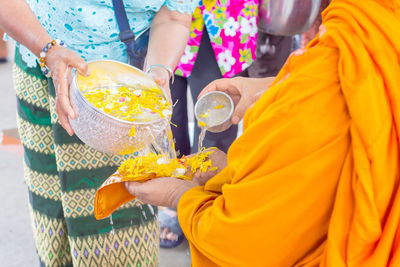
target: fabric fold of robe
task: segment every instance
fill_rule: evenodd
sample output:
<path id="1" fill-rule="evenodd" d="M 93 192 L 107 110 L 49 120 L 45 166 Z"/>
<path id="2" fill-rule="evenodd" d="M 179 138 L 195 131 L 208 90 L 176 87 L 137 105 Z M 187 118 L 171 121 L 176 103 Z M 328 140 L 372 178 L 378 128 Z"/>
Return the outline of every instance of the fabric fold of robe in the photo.
<path id="1" fill-rule="evenodd" d="M 182 196 L 178 208 L 179 222 L 190 244 L 193 266 L 374 266 L 400 266 L 399 242 L 400 238 L 399 146 L 400 108 L 400 1 L 378 0 L 353 1 L 347 0 L 333 0 L 323 14 L 323 24 L 319 34 L 305 49 L 294 52 L 271 87 L 245 116 L 245 129 L 242 136 L 235 141 L 228 152 L 228 166 L 204 186 L 191 189 Z"/>

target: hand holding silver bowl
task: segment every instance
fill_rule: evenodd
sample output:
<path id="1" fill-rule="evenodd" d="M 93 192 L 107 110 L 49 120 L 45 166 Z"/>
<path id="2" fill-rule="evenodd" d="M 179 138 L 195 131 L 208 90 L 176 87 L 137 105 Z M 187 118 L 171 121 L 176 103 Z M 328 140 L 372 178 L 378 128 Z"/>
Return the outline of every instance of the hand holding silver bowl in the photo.
<path id="1" fill-rule="evenodd" d="M 230 96 L 224 92 L 218 91 L 212 91 L 202 95 L 196 103 L 194 109 L 194 113 L 196 118 L 198 122 L 201 127 L 205 127 L 208 131 L 216 133 L 224 131 L 228 129 L 232 124 L 231 119 L 234 109 L 234 104 Z"/>
<path id="2" fill-rule="evenodd" d="M 132 66 L 112 60 L 101 60 L 89 62 L 89 67 L 91 71 L 91 75 L 87 77 L 80 76 L 75 72 L 73 72 L 73 79 L 70 92 L 70 100 L 77 114 L 77 118 L 69 121 L 75 133 L 83 142 L 101 152 L 117 154 L 128 154 L 144 148 L 155 140 L 169 125 L 169 118 L 154 117 L 151 121 L 136 121 L 132 122 L 114 117 L 97 108 L 88 101 L 83 94 L 83 91 L 93 89 L 107 89 L 117 88 L 122 86 L 135 88 L 137 85 L 144 90 L 158 90 L 160 97 L 167 99 L 164 91 L 155 82 L 149 75 Z M 134 135 L 130 134 L 133 126 L 135 128 Z"/>

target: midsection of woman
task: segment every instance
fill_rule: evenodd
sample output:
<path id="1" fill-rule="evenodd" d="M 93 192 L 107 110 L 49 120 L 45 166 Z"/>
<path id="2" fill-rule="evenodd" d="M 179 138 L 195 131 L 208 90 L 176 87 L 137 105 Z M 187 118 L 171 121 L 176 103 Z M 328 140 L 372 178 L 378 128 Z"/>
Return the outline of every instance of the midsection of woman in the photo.
<path id="1" fill-rule="evenodd" d="M 72 1 L 42 0 L 28 0 L 27 2 L 46 30 L 54 39 L 60 39 L 64 41 L 68 47 L 87 61 L 98 59 L 111 59 L 126 62 L 128 61 L 125 44 L 119 40 L 119 30 L 111 0 L 97 1 L 96 0 Z M 150 27 L 152 21 L 156 13 L 162 6 L 167 6 L 169 10 L 175 10 L 181 13 L 185 12 L 190 13 L 193 8 L 191 1 L 164 0 L 148 0 L 144 1 L 136 0 L 124 1 L 125 8 L 131 28 L 137 36 Z M 27 49 L 21 47 L 22 58 L 27 62 L 29 66 L 35 66 L 35 61 L 36 57 Z"/>

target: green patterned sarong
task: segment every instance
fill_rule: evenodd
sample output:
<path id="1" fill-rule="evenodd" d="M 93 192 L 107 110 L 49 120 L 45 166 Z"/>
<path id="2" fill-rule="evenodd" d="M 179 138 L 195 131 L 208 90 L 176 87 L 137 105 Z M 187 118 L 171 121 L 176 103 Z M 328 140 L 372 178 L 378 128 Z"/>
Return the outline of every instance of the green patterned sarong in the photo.
<path id="1" fill-rule="evenodd" d="M 30 209 L 35 242 L 37 250 L 42 266 L 91 266 L 157 266 L 159 245 L 158 236 L 157 210 L 149 205 L 142 205 L 137 200 L 126 204 L 113 213 L 112 218 L 97 221 L 94 217 L 94 198 L 96 190 L 110 174 L 112 174 L 126 157 L 102 153 L 82 143 L 75 135 L 70 137 L 59 123 L 55 109 L 55 92 L 53 83 L 42 74 L 39 67 L 30 68 L 22 61 L 17 48 L 13 71 L 14 85 L 17 96 L 18 120 L 18 127 L 24 150 L 24 169 L 25 179 L 29 189 Z"/>

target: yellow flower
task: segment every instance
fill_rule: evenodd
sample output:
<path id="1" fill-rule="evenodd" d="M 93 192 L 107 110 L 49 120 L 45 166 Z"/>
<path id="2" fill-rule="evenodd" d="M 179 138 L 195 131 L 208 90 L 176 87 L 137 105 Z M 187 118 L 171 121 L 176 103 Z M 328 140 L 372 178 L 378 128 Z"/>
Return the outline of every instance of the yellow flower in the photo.
<path id="1" fill-rule="evenodd" d="M 239 49 L 240 57 L 239 61 L 242 62 L 250 63 L 251 59 L 251 53 L 249 49 L 243 49 L 245 50 Z"/>
<path id="2" fill-rule="evenodd" d="M 135 126 L 132 126 L 129 133 L 129 136 L 135 136 L 136 135 L 136 131 Z"/>
<path id="3" fill-rule="evenodd" d="M 258 14 L 258 7 L 255 3 L 253 6 L 254 10 L 253 11 L 253 16 L 257 16 Z"/>
<path id="4" fill-rule="evenodd" d="M 204 24 L 203 19 L 200 8 L 198 7 L 194 10 L 191 27 L 191 31 L 193 34 L 194 30 L 195 29 L 201 32 L 203 30 L 203 26 Z M 191 37 L 195 37 L 195 34 L 194 36 Z"/>
<path id="5" fill-rule="evenodd" d="M 210 10 L 215 6 L 216 2 L 216 0 L 203 0 L 203 4 L 208 11 L 212 11 Z"/>
<path id="6" fill-rule="evenodd" d="M 214 171 L 218 169 L 217 167 L 213 166 L 212 161 L 209 157 L 210 154 L 214 153 L 214 147 L 206 150 L 203 149 L 198 153 L 188 158 L 184 157 L 181 159 L 170 159 L 161 154 L 156 154 L 151 152 L 143 156 L 141 156 L 124 161 L 117 171 L 117 174 L 131 181 L 144 182 L 148 180 L 160 177 L 168 177 L 172 176 L 186 180 L 192 180 L 194 173 L 197 171 L 201 172 Z"/>
<path id="7" fill-rule="evenodd" d="M 116 90 L 114 89 L 112 93 L 107 89 L 92 89 L 84 91 L 84 95 L 90 103 L 92 103 L 95 107 L 114 117 L 128 121 L 136 121 L 139 117 L 142 122 L 154 119 L 154 115 L 157 114 L 162 118 L 169 116 L 170 103 L 165 98 L 162 94 L 161 89 L 157 88 L 143 88 L 139 86 L 135 88 L 120 87 Z M 133 127 L 129 135 L 132 136 L 136 133 Z"/>
<path id="8" fill-rule="evenodd" d="M 251 5 L 245 4 L 245 8 L 243 9 L 244 15 L 248 17 L 253 15 L 253 5 Z"/>
<path id="9" fill-rule="evenodd" d="M 226 17 L 225 13 L 226 9 L 226 7 L 225 6 L 219 7 L 218 6 L 213 10 L 213 14 L 215 14 L 216 19 L 223 18 L 221 19 L 225 19 Z"/>

